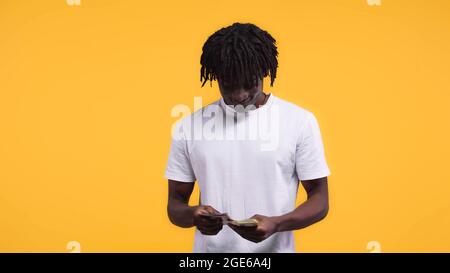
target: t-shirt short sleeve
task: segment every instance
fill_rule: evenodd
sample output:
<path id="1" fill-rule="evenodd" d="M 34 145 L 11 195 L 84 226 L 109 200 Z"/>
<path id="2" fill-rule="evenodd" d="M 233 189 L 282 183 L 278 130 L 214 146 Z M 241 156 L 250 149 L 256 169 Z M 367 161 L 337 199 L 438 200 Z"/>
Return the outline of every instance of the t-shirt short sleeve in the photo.
<path id="1" fill-rule="evenodd" d="M 302 127 L 301 125 L 302 130 L 298 141 L 296 147 L 295 163 L 297 175 L 300 180 L 310 180 L 329 176 L 330 172 L 326 161 L 320 129 L 316 118 L 311 112 L 307 112 L 307 116 Z"/>
<path id="2" fill-rule="evenodd" d="M 188 152 L 186 138 L 182 129 L 182 122 L 178 122 L 175 126 L 172 132 L 172 138 L 168 160 L 165 172 L 165 178 L 181 182 L 195 182 L 196 178 L 191 164 L 190 159 Z"/>

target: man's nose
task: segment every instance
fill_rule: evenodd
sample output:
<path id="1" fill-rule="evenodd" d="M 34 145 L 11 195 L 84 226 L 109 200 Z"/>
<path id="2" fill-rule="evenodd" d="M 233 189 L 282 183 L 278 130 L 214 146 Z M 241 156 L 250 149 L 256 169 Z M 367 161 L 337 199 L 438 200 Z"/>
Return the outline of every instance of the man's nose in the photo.
<path id="1" fill-rule="evenodd" d="M 249 95 L 244 89 L 240 89 L 235 91 L 231 94 L 231 96 L 232 100 L 236 102 L 242 102 L 248 99 Z"/>

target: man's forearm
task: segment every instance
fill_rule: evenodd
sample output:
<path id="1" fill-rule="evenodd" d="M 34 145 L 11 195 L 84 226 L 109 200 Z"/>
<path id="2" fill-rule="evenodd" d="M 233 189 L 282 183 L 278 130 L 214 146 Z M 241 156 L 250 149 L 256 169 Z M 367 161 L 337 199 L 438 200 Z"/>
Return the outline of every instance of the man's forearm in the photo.
<path id="1" fill-rule="evenodd" d="M 197 206 L 190 206 L 187 204 L 178 200 L 171 200 L 168 205 L 167 209 L 169 218 L 172 223 L 180 227 L 187 228 L 194 226 L 193 219 L 193 213 L 196 207 Z"/>
<path id="2" fill-rule="evenodd" d="M 276 224 L 277 228 L 276 227 L 277 232 L 295 230 L 304 228 L 313 224 L 323 219 L 327 215 L 328 211 L 328 200 L 324 200 L 322 196 L 318 195 L 314 195 L 309 198 L 303 203 L 294 210 L 284 215 L 271 217 Z"/>

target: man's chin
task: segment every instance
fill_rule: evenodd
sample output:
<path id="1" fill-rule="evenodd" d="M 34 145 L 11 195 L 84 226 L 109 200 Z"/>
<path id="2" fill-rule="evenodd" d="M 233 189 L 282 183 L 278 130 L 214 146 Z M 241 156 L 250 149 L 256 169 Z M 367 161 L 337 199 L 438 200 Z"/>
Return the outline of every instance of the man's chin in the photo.
<path id="1" fill-rule="evenodd" d="M 249 106 L 255 106 L 256 102 L 255 98 L 251 98 L 253 99 L 248 99 L 250 100 L 243 102 L 245 103 L 239 103 L 235 104 L 235 108 L 238 104 L 239 105 L 245 108 Z"/>

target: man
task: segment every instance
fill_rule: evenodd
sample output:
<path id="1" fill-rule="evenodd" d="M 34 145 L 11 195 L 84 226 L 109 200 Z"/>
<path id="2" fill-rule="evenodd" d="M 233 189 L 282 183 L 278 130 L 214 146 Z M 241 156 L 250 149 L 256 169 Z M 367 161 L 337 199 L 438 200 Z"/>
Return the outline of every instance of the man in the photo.
<path id="1" fill-rule="evenodd" d="M 276 41 L 269 33 L 252 24 L 235 23 L 214 33 L 204 44 L 201 59 L 201 75 L 202 87 L 209 80 L 217 80 L 222 98 L 184 118 L 178 122 L 174 133 L 165 175 L 169 182 L 168 216 L 173 224 L 186 228 L 196 226 L 193 252 L 295 252 L 293 230 L 304 228 L 324 218 L 328 211 L 328 194 L 327 177 L 330 173 L 325 158 L 319 126 L 315 117 L 311 112 L 263 91 L 263 77 L 270 76 L 272 86 L 275 79 L 278 65 Z M 200 204 L 194 207 L 188 204 L 196 180 L 200 185 Z M 307 200 L 296 208 L 295 203 L 299 180 L 307 193 Z M 231 220 L 242 220 L 247 218 L 256 219 L 256 226 L 240 226 Z M 222 217 L 213 216 L 224 212 Z"/>

